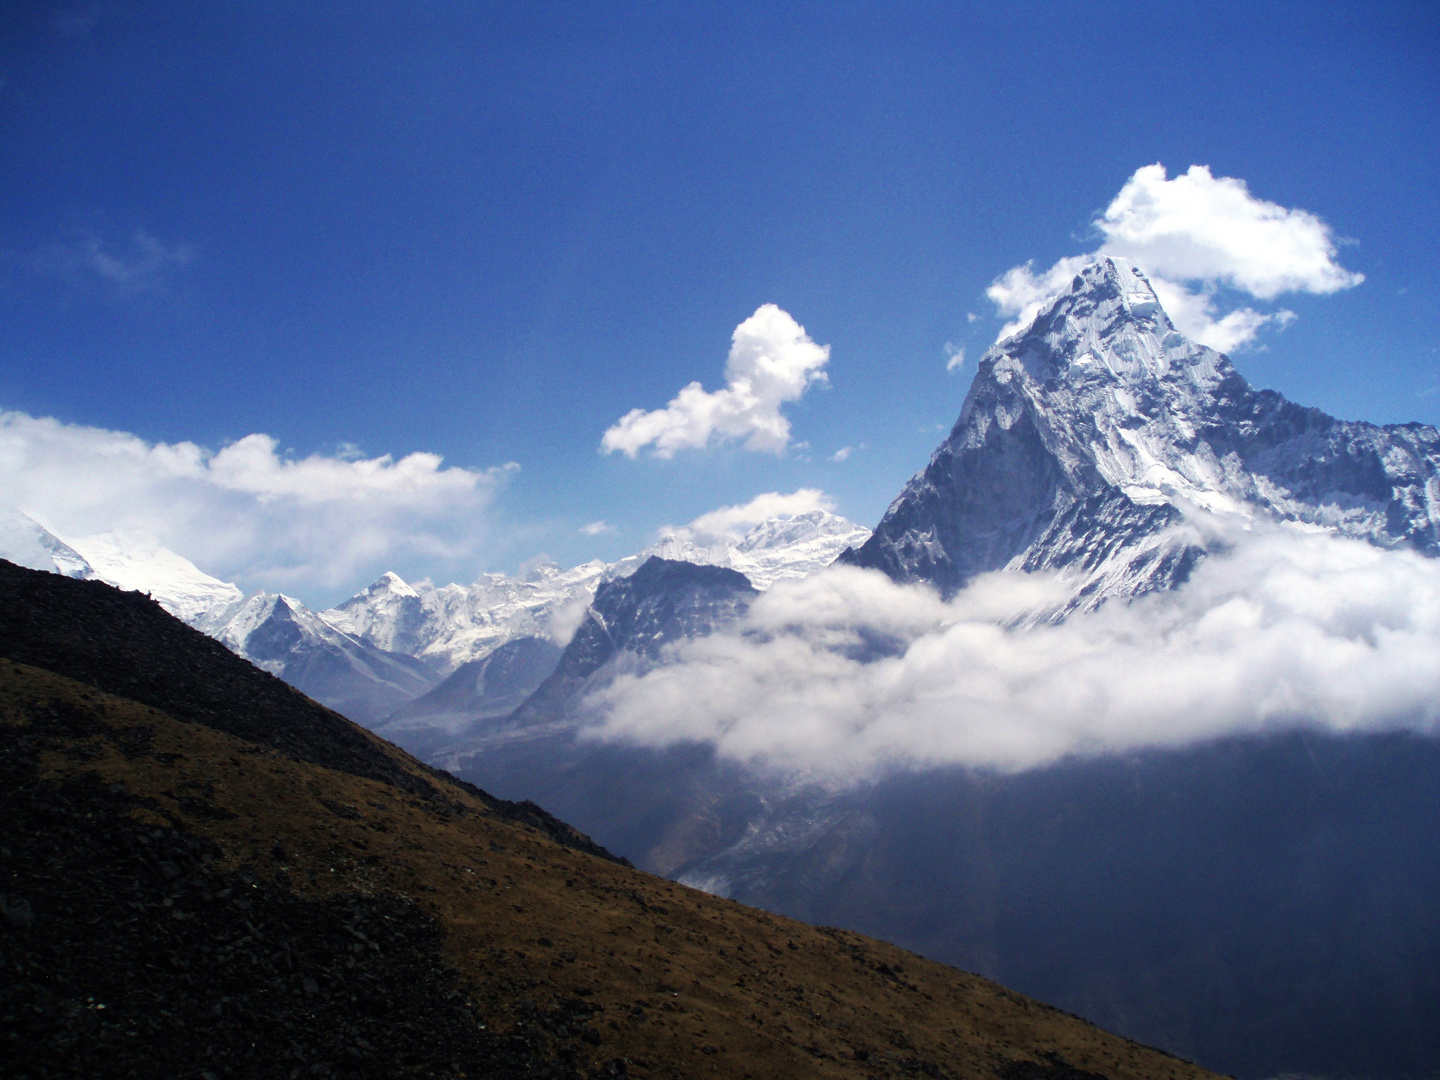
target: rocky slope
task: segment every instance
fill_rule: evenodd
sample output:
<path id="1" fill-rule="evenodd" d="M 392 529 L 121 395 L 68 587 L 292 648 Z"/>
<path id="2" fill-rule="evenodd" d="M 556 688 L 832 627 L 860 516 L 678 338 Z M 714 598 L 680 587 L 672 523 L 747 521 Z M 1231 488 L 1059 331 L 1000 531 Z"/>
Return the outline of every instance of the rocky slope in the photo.
<path id="1" fill-rule="evenodd" d="M 848 932 L 815 929 L 630 870 L 534 807 L 508 806 L 426 767 L 231 654 L 135 594 L 0 564 L 0 835 L 7 875 L 0 901 L 0 1042 L 8 1076 L 141 1075 L 529 1077 L 994 1077 L 1000 1080 L 1082 1080 L 1209 1075 L 982 980 Z"/>
<path id="2" fill-rule="evenodd" d="M 843 558 L 903 581 L 928 581 L 950 594 L 981 572 L 1002 568 L 1067 571 L 1074 577 L 1073 607 L 1093 607 L 1108 598 L 1127 598 L 1177 584 L 1206 548 L 1206 517 L 1263 516 L 1300 527 L 1329 529 L 1388 547 L 1403 545 L 1440 555 L 1440 432 L 1419 424 L 1385 426 L 1342 421 L 1251 387 L 1227 358 L 1178 334 L 1143 275 L 1123 259 L 1103 258 L 1090 265 L 1025 329 L 986 352 L 952 433 L 891 505 L 869 541 Z"/>

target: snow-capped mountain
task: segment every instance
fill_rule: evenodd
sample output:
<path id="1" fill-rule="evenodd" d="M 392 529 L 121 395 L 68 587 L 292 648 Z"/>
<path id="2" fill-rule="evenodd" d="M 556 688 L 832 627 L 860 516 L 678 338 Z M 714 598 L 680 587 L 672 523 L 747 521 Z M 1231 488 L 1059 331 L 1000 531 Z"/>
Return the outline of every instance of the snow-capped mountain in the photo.
<path id="1" fill-rule="evenodd" d="M 390 572 L 338 607 L 319 613 L 332 626 L 385 650 L 414 656 L 446 674 L 512 640 L 537 636 L 565 642 L 579 621 L 606 569 L 605 564 L 594 561 L 566 570 L 545 563 L 521 579 L 491 572 L 470 585 L 412 586 Z"/>
<path id="2" fill-rule="evenodd" d="M 780 580 L 802 577 L 830 564 L 845 549 L 865 543 L 870 531 L 831 512 L 816 510 L 789 517 L 772 518 L 754 526 L 739 539 L 702 544 L 683 534 L 666 536 L 646 550 L 608 565 L 595 560 L 567 570 L 545 563 L 520 578 L 488 573 L 471 585 L 410 585 L 391 572 L 343 604 L 319 614 L 333 626 L 385 650 L 417 657 L 444 673 L 483 656 L 508 641 L 529 637 L 549 638 L 563 646 L 579 624 L 600 583 L 630 576 L 653 556 L 674 561 L 727 567 L 744 574 L 755 588 L 763 590 Z"/>
<path id="3" fill-rule="evenodd" d="M 871 531 L 836 514 L 818 509 L 788 517 L 776 517 L 760 522 L 737 540 L 722 539 L 710 544 L 699 543 L 683 533 L 664 536 L 658 542 L 639 553 L 616 562 L 607 571 L 606 580 L 632 573 L 652 556 L 675 561 L 726 567 L 744 574 L 755 588 L 764 592 L 778 581 L 802 578 L 831 564 L 845 549 L 864 545 Z"/>
<path id="4" fill-rule="evenodd" d="M 71 545 L 88 563 L 96 577 L 121 589 L 146 592 L 177 618 L 213 636 L 222 628 L 244 599 L 244 592 L 232 583 L 222 581 L 202 571 L 187 559 L 171 550 L 152 537 L 135 534 L 106 533 L 88 536 L 71 541 Z"/>
<path id="5" fill-rule="evenodd" d="M 0 508 L 0 557 L 22 566 L 82 579 L 96 577 L 94 570 L 84 557 L 70 545 L 19 510 Z"/>
<path id="6" fill-rule="evenodd" d="M 1110 597 L 1129 597 L 1178 583 L 1203 553 L 1205 516 L 1266 517 L 1299 527 L 1327 529 L 1385 546 L 1407 545 L 1430 555 L 1440 554 L 1440 432 L 1419 424 L 1381 426 L 1339 420 L 1248 384 L 1226 357 L 1177 333 L 1144 275 L 1121 258 L 1102 258 L 1091 264 L 1026 328 L 987 351 L 953 431 L 890 507 L 871 538 L 845 561 L 882 570 L 897 580 L 926 580 L 951 593 L 976 574 L 998 568 L 1067 570 L 1075 575 L 1075 606 L 1090 607 Z"/>
<path id="7" fill-rule="evenodd" d="M 436 674 L 414 658 L 380 649 L 338 629 L 291 597 L 261 592 L 247 599 L 214 635 L 231 650 L 329 706 L 362 723 L 374 723 L 394 709 L 431 689 L 438 680 Z"/>

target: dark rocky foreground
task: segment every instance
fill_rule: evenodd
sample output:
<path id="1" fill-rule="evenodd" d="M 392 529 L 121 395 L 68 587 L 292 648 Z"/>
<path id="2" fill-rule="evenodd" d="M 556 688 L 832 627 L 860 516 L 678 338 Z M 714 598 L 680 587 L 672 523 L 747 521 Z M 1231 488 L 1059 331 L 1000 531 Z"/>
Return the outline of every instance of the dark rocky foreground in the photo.
<path id="1" fill-rule="evenodd" d="M 446 800 L 446 787 L 460 787 L 483 802 L 494 817 L 540 829 L 562 845 L 628 865 L 531 801 L 503 801 L 437 770 L 429 770 L 435 784 L 402 767 L 385 745 L 356 725 L 169 615 L 146 595 L 118 590 L 99 581 L 82 581 L 27 569 L 0 559 L 0 656 L 40 667 L 97 688 L 162 710 L 180 720 L 194 722 L 277 750 L 296 760 L 383 782 L 430 800 Z"/>
<path id="2" fill-rule="evenodd" d="M 550 1056 L 539 1039 L 494 1035 L 473 1012 L 460 979 L 440 958 L 440 930 L 433 919 L 403 899 L 354 895 L 314 900 L 245 870 L 217 873 L 215 845 L 175 828 L 146 825 L 131 816 L 144 802 L 90 775 L 52 783 L 37 775 L 37 756 L 51 745 L 46 733 L 72 737 L 108 733 L 76 711 L 52 706 L 30 717 L 29 731 L 0 725 L 0 820 L 5 821 L 0 931 L 0 1075 L 8 1077 L 191 1077 L 202 1080 L 236 1077 L 567 1077 L 574 1071 Z M 579 1028 L 589 1019 L 590 1009 L 577 999 L 567 1015 L 533 1018 Z M 144 729 L 128 732 L 130 755 L 147 754 Z"/>

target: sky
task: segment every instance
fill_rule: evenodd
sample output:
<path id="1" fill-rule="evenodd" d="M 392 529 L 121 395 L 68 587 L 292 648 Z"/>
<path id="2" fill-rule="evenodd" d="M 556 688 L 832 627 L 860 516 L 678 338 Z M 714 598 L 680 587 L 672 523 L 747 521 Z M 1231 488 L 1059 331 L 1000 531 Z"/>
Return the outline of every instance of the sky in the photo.
<path id="1" fill-rule="evenodd" d="M 410 579 L 465 580 L 546 555 L 565 565 L 636 552 L 660 529 L 774 492 L 872 525 L 954 422 L 982 351 L 1080 257 L 1104 251 L 1143 257 L 1195 333 L 1211 335 L 1251 381 L 1350 420 L 1440 423 L 1440 109 L 1440 16 L 1426 4 L 428 4 L 149 3 L 11 3 L 0 16 L 0 413 L 0 496 L 71 534 L 121 528 L 151 532 L 213 574 L 327 606 L 391 567 Z"/>

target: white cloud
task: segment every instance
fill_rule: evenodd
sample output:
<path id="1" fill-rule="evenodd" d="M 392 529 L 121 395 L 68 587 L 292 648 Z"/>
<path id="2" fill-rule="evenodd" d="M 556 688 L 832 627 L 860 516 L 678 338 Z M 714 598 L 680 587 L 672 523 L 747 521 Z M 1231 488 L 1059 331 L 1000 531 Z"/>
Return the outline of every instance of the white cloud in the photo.
<path id="1" fill-rule="evenodd" d="M 963 367 L 966 357 L 966 351 L 964 347 L 947 341 L 944 348 L 947 357 L 946 372 L 953 372 Z"/>
<path id="2" fill-rule="evenodd" d="M 1064 258 L 1038 274 L 1030 263 L 1007 270 L 986 292 L 1008 322 L 1001 330 L 998 341 L 1029 325 L 1038 311 L 1070 282 L 1077 270 L 1096 255 L 1124 256 L 1145 271 L 1174 324 L 1189 337 L 1224 352 L 1248 343 L 1267 324 L 1283 325 L 1295 316 L 1284 310 L 1267 313 L 1245 306 L 1220 315 L 1216 300 L 1217 288 L 1226 287 L 1265 302 L 1287 293 L 1327 294 L 1362 283 L 1363 275 L 1346 270 L 1336 260 L 1339 246 L 1329 226 L 1313 214 L 1256 198 L 1240 178 L 1214 177 L 1207 166 L 1196 166 L 1170 180 L 1160 163 L 1136 170 L 1094 225 L 1104 241 L 1093 255 Z"/>
<path id="3" fill-rule="evenodd" d="M 852 455 L 854 448 L 848 445 L 841 448 L 832 454 L 830 461 L 840 463 L 845 461 Z"/>
<path id="4" fill-rule="evenodd" d="M 671 536 L 701 544 L 739 540 L 753 526 L 772 518 L 788 518 L 815 510 L 835 511 L 834 499 L 821 489 L 805 488 L 787 494 L 772 492 L 758 495 L 745 504 L 722 507 L 699 516 L 685 526 L 665 526 L 659 531 L 662 536 Z"/>
<path id="5" fill-rule="evenodd" d="M 49 244 L 41 248 L 30 261 L 33 269 L 40 273 L 73 280 L 97 278 L 119 296 L 131 296 L 142 293 L 164 291 L 170 271 L 190 264 L 194 255 L 192 246 L 184 242 L 167 244 L 151 236 L 142 229 L 135 229 L 126 243 L 115 245 L 91 234 L 72 244 Z"/>
<path id="6" fill-rule="evenodd" d="M 774 304 L 765 304 L 735 329 L 725 371 L 726 388 L 707 393 L 698 381 L 688 385 L 663 409 L 648 411 L 634 408 L 603 434 L 601 451 L 608 454 L 618 450 L 631 459 L 648 446 L 655 457 L 671 458 L 678 449 L 699 448 L 742 438 L 745 449 L 781 454 L 789 444 L 790 426 L 780 406 L 799 399 L 812 384 L 827 380 L 822 369 L 829 359 L 829 347 L 817 345 L 793 318 Z"/>
<path id="7" fill-rule="evenodd" d="M 112 531 L 146 533 L 191 559 L 209 573 L 258 586 L 298 590 L 344 586 L 402 556 L 463 559 L 485 535 L 485 511 L 514 465 L 485 470 L 444 467 L 438 454 L 413 453 L 401 458 L 313 455 L 299 460 L 279 453 L 273 437 L 255 433 L 213 452 L 192 442 L 151 444 L 131 434 L 7 412 L 0 414 L 0 487 L 5 499 L 63 535 L 79 536 Z"/>
<path id="8" fill-rule="evenodd" d="M 588 523 L 582 526 L 579 531 L 582 535 L 589 536 L 594 536 L 615 533 L 617 530 L 615 526 L 603 520 Z"/>
<path id="9" fill-rule="evenodd" d="M 1256 198 L 1240 178 L 1214 177 L 1207 166 L 1196 166 L 1168 181 L 1163 165 L 1155 164 L 1137 170 L 1096 223 L 1106 239 L 1101 252 L 1126 257 L 1149 271 L 1172 280 L 1219 282 L 1266 301 L 1288 292 L 1327 294 L 1360 284 L 1364 275 L 1345 270 L 1335 260 L 1339 248 L 1328 225 L 1313 214 Z"/>
<path id="10" fill-rule="evenodd" d="M 1064 593 L 1064 583 L 1053 577 L 998 573 L 981 578 L 948 603 L 926 588 L 896 585 L 876 572 L 838 566 L 799 582 L 777 584 L 735 629 L 675 646 L 672 665 L 621 678 L 596 696 L 595 737 L 662 745 L 686 741 L 709 742 L 728 758 L 809 774 L 861 780 L 890 769 L 961 765 L 1010 770 L 1041 766 L 1068 756 L 1178 746 L 1232 734 L 1307 727 L 1339 732 L 1405 729 L 1433 732 L 1440 724 L 1440 561 L 1331 536 L 1269 528 L 1235 537 L 1230 554 L 1209 557 L 1180 589 L 1036 628 L 1014 629 L 1017 616 L 1048 605 Z M 855 652 L 875 640 L 894 643 L 888 654 L 864 661 Z"/>

